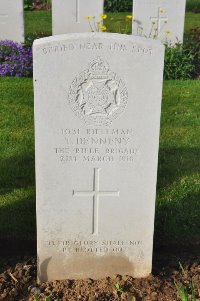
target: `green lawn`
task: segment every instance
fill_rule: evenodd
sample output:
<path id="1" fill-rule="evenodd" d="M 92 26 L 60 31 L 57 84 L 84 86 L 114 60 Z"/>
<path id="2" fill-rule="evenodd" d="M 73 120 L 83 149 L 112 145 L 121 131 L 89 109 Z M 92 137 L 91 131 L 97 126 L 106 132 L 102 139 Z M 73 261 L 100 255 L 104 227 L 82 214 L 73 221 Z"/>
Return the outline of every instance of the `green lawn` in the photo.
<path id="1" fill-rule="evenodd" d="M 200 27 L 200 13 L 196 14 L 191 12 L 186 12 L 185 25 L 185 32 L 189 32 L 190 30 L 191 29 L 196 27 Z"/>
<path id="2" fill-rule="evenodd" d="M 0 80 L 0 129 L 0 215 L 0 237 L 7 237 L 11 236 L 16 237 L 30 237 L 35 231 L 35 191 L 34 168 L 34 143 L 33 120 L 33 96 L 32 79 L 2 78 Z"/>
<path id="3" fill-rule="evenodd" d="M 49 35 L 53 34 L 52 33 L 52 27 L 51 12 L 47 11 L 26 11 L 25 14 L 25 33 L 28 35 L 38 33 L 46 33 Z"/>
<path id="4" fill-rule="evenodd" d="M 200 242 L 200 149 L 200 104 L 199 100 L 200 86 L 200 81 L 166 81 L 164 85 L 163 96 L 159 159 L 158 173 L 157 196 L 156 225 L 155 233 L 159 238 L 159 240 L 176 242 L 180 241 Z"/>
<path id="5" fill-rule="evenodd" d="M 38 33 L 45 33 L 49 35 L 51 35 L 52 31 L 52 27 L 51 12 L 47 11 L 35 11 L 31 12 L 27 11 L 26 13 L 25 11 L 25 22 L 26 34 L 31 35 L 29 34 Z M 125 21 L 125 16 L 131 14 L 129 13 L 109 13 L 108 18 L 105 22 L 105 24 L 111 32 L 117 32 L 121 31 L 124 33 L 131 33 L 131 23 Z M 185 26 L 185 32 L 187 32 L 192 28 L 196 27 L 200 27 L 200 14 L 196 14 L 189 12 L 186 13 Z M 113 17 L 113 20 L 109 20 L 112 19 Z"/>
<path id="6" fill-rule="evenodd" d="M 156 216 L 156 242 L 194 242 L 196 238 L 200 236 L 200 168 L 200 154 L 199 150 L 200 142 L 199 134 L 200 130 L 200 120 L 199 116 L 200 108 L 199 98 L 200 92 L 200 81 L 169 81 L 164 83 L 161 130 L 159 159 Z M 0 237 L 31 238 L 35 237 L 35 191 L 34 168 L 34 140 L 33 117 L 33 96 L 32 79 L 1 78 L 0 83 L 0 129 L 0 225 Z"/>
<path id="7" fill-rule="evenodd" d="M 189 11 L 199 10 L 198 11 L 200 10 L 200 1 L 198 0 L 187 0 L 186 3 L 186 10 Z"/>

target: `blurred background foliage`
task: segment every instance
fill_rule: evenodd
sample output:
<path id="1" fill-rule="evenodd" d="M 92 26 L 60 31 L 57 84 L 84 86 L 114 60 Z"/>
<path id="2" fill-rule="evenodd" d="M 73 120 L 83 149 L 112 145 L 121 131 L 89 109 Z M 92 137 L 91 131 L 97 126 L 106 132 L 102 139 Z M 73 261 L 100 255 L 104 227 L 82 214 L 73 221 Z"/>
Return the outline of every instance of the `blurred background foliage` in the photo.
<path id="1" fill-rule="evenodd" d="M 134 0 L 105 0 L 105 2 L 104 6 L 105 12 L 131 12 L 132 10 L 132 4 Z M 24 7 L 26 10 L 41 9 L 50 9 L 51 7 L 51 0 L 24 0 Z M 186 9 L 186 11 L 194 12 L 196 13 L 200 13 L 200 0 L 187 0 Z"/>

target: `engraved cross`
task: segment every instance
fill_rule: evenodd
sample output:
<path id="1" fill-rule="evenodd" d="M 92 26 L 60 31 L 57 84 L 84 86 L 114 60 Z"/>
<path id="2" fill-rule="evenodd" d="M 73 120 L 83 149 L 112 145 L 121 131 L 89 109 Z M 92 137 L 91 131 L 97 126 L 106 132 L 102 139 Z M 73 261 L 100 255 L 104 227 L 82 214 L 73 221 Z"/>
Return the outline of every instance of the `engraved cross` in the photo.
<path id="1" fill-rule="evenodd" d="M 150 18 L 153 23 L 154 21 L 157 25 L 157 33 L 159 36 L 160 31 L 161 33 L 161 28 L 162 22 L 166 22 L 168 21 L 168 17 L 162 17 L 162 8 L 159 7 L 158 9 L 158 13 L 157 17 L 152 17 Z"/>
<path id="2" fill-rule="evenodd" d="M 98 224 L 99 198 L 102 197 L 108 196 L 109 197 L 119 197 L 120 192 L 118 191 L 100 191 L 99 187 L 100 185 L 100 172 L 101 168 L 95 168 L 94 171 L 93 190 L 94 191 L 73 191 L 73 196 L 76 197 L 93 197 L 93 209 L 92 228 L 92 234 L 98 234 Z"/>
<path id="3" fill-rule="evenodd" d="M 0 14 L 0 24 L 6 24 L 7 18 L 8 20 L 8 15 L 6 14 Z"/>

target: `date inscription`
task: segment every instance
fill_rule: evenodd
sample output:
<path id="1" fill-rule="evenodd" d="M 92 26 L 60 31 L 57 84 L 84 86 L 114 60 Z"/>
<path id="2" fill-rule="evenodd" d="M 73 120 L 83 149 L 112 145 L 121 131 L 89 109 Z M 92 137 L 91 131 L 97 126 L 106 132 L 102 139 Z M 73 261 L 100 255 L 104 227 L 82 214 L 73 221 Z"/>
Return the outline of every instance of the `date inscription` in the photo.
<path id="1" fill-rule="evenodd" d="M 114 163 L 118 162 L 123 163 L 127 162 L 133 164 L 138 153 L 138 147 L 134 145 L 133 141 L 134 137 L 134 133 L 133 129 L 71 129 L 67 129 L 61 129 L 60 133 L 62 140 L 61 145 L 54 147 L 53 151 L 55 154 L 58 161 L 63 164 L 68 163 L 77 163 L 81 162 L 85 163 L 90 162 L 94 163 L 97 162 Z"/>

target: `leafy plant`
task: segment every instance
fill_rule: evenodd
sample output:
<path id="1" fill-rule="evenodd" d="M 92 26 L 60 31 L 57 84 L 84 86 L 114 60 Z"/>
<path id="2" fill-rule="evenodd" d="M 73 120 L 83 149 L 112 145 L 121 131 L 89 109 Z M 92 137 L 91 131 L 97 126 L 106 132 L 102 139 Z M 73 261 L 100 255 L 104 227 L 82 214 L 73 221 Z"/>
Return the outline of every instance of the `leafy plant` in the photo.
<path id="1" fill-rule="evenodd" d="M 24 9 L 27 10 L 32 10 L 33 8 L 33 0 L 24 0 Z"/>
<path id="2" fill-rule="evenodd" d="M 180 285 L 175 282 L 175 285 L 178 293 L 181 299 L 181 301 L 189 301 L 189 297 L 186 287 L 185 287 L 182 285 Z"/>
<path id="3" fill-rule="evenodd" d="M 25 49 L 21 44 L 13 42 L 14 41 L 5 40 L 4 41 L 0 41 L 0 76 L 11 76 L 24 77 L 28 77 L 32 76 L 32 50 L 31 48 Z"/>
<path id="4" fill-rule="evenodd" d="M 187 79 L 191 79 L 193 76 L 195 68 L 194 64 L 195 54 L 195 50 L 186 43 L 182 44 L 177 44 L 173 47 L 166 45 L 165 58 L 164 79 L 168 80 L 171 79 L 179 79 L 183 80 Z"/>
<path id="5" fill-rule="evenodd" d="M 179 266 L 182 273 L 183 279 L 183 283 L 180 283 L 174 282 L 176 289 L 181 300 L 182 301 L 197 301 L 195 294 L 195 285 L 193 281 L 193 280 L 188 279 L 188 276 L 181 263 L 179 261 Z M 191 299 L 190 297 L 191 295 Z"/>
<path id="6" fill-rule="evenodd" d="M 190 291 L 191 289 L 191 298 L 190 300 L 190 295 L 188 290 L 190 290 L 187 287 L 182 284 L 177 284 L 175 281 L 175 285 L 178 293 L 181 300 L 182 301 L 197 301 L 195 294 L 195 286 L 192 280 Z"/>
<path id="7" fill-rule="evenodd" d="M 32 48 L 33 43 L 35 39 L 43 38 L 46 37 L 50 36 L 50 33 L 42 32 L 36 32 L 38 33 L 29 34 L 25 36 L 25 42 L 24 47 L 27 49 Z"/>
<path id="8" fill-rule="evenodd" d="M 118 283 L 117 282 L 114 286 L 116 291 L 122 293 L 124 290 L 122 286 Z"/>

